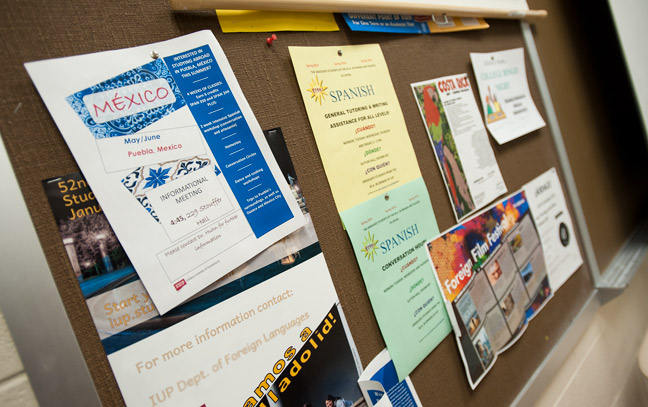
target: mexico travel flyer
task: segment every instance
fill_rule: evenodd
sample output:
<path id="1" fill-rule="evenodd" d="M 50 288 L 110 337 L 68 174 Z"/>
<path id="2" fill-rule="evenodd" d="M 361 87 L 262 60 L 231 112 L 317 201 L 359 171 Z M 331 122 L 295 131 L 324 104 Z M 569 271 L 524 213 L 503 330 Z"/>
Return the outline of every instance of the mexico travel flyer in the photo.
<path id="1" fill-rule="evenodd" d="M 164 318 L 139 327 L 135 326 L 160 315 L 110 225 L 87 182 L 80 173 L 73 173 L 43 181 L 43 185 L 71 265 L 104 348 L 108 353 L 134 342 L 134 338 L 146 337 L 146 332 L 156 331 L 158 325 L 165 326 L 167 321 L 177 319 L 179 314 L 184 316 L 187 305 L 183 305 L 166 314 Z M 261 275 L 268 276 L 290 267 L 296 260 L 297 256 L 304 257 L 303 251 L 318 241 L 304 197 L 281 131 L 277 128 L 264 131 L 267 141 L 306 220 L 306 225 L 280 240 L 253 258 L 210 285 L 199 294 L 203 304 L 212 304 L 214 300 L 222 301 L 231 290 L 212 292 L 234 281 L 243 286 L 259 281 Z M 274 262 L 279 262 L 272 273 L 258 271 Z M 211 300 L 205 301 L 207 292 Z"/>
<path id="2" fill-rule="evenodd" d="M 528 184 L 521 190 L 427 242 L 428 254 L 452 321 L 456 339 L 470 385 L 474 389 L 493 366 L 498 355 L 514 344 L 522 335 L 531 319 L 536 316 L 562 283 L 582 265 L 579 249 L 573 235 L 571 221 L 557 176 L 553 169 Z M 557 250 L 556 239 L 563 248 L 558 255 L 548 252 Z"/>
<path id="3" fill-rule="evenodd" d="M 441 341 L 451 330 L 439 291 L 435 284 L 430 266 L 426 263 L 424 242 L 438 233 L 436 220 L 383 55 L 378 44 L 352 46 L 318 47 L 289 47 L 299 87 L 336 205 L 356 256 L 378 324 L 400 379 L 404 379 Z"/>
<path id="4" fill-rule="evenodd" d="M 413 91 L 449 195 L 454 213 L 457 220 L 463 219 L 480 209 L 507 191 L 505 184 L 480 116 L 467 74 L 461 74 L 412 84 Z"/>
<path id="5" fill-rule="evenodd" d="M 304 218 L 276 164 L 255 118 L 218 43 L 211 32 L 205 31 L 151 45 L 66 58 L 27 63 L 26 68 L 138 274 L 160 313 L 164 314 L 280 239 L 304 225 Z"/>

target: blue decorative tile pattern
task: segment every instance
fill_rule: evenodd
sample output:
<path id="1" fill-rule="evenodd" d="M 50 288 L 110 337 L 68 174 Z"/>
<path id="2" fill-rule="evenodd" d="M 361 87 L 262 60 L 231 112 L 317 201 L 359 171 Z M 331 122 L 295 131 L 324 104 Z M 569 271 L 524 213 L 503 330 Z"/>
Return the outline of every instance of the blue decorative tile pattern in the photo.
<path id="1" fill-rule="evenodd" d="M 75 93 L 67 97 L 66 100 L 88 128 L 94 137 L 98 139 L 130 135 L 135 133 L 186 105 L 185 101 L 167 67 L 162 58 L 123 73 L 117 76 Z M 176 101 L 172 104 L 161 106 L 103 123 L 97 123 L 92 117 L 83 100 L 85 96 L 150 81 L 164 78 L 175 96 Z"/>

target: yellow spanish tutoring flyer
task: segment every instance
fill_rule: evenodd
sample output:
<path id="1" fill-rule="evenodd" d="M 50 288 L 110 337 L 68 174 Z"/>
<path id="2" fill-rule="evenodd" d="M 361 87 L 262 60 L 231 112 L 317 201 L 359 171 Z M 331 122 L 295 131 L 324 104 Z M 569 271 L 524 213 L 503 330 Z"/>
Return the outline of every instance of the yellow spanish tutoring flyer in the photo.
<path id="1" fill-rule="evenodd" d="M 289 47 L 298 83 L 338 211 L 342 212 L 392 189 L 405 184 L 421 176 L 413 148 L 410 141 L 401 109 L 380 46 L 376 44 L 323 47 Z"/>

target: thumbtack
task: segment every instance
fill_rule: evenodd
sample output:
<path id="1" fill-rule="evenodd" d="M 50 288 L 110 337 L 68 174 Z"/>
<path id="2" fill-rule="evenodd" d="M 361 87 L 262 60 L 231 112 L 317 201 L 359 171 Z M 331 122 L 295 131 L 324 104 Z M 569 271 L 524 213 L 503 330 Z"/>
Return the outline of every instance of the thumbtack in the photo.
<path id="1" fill-rule="evenodd" d="M 432 21 L 437 24 L 441 25 L 446 24 L 449 22 L 448 17 L 446 13 L 443 13 L 442 16 L 445 19 L 442 21 L 437 21 L 436 15 L 434 14 L 432 14 Z"/>
<path id="2" fill-rule="evenodd" d="M 338 51 L 338 55 L 341 56 L 343 55 L 343 53 L 341 49 L 339 50 Z"/>
<path id="3" fill-rule="evenodd" d="M 384 198 L 387 202 L 390 198 L 389 194 L 385 194 Z"/>
<path id="4" fill-rule="evenodd" d="M 150 54 L 151 58 L 155 60 L 159 58 L 159 54 L 154 49 Z"/>
<path id="5" fill-rule="evenodd" d="M 272 45 L 273 41 L 275 41 L 277 38 L 278 37 L 274 34 L 272 34 L 270 38 L 269 36 L 266 40 L 266 41 L 268 45 Z"/>

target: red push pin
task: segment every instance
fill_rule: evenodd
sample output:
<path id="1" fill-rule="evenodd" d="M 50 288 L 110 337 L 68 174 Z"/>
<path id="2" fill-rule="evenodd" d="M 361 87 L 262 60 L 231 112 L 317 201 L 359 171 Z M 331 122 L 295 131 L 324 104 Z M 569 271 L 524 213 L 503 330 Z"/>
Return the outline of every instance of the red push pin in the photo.
<path id="1" fill-rule="evenodd" d="M 278 37 L 274 34 L 272 34 L 272 36 L 266 39 L 266 41 L 268 45 L 272 45 L 273 41 L 275 41 L 277 38 Z"/>

